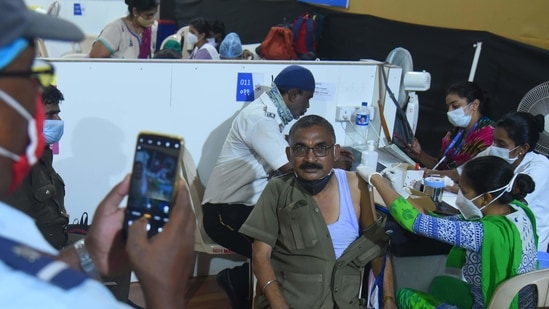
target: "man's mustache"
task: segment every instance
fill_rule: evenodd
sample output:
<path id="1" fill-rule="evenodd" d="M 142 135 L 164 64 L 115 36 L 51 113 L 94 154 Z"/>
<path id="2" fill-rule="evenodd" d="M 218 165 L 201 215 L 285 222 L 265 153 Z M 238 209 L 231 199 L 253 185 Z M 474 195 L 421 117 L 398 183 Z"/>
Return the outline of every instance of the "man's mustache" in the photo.
<path id="1" fill-rule="evenodd" d="M 302 163 L 299 167 L 299 169 L 321 169 L 323 168 L 320 164 L 312 163 Z"/>

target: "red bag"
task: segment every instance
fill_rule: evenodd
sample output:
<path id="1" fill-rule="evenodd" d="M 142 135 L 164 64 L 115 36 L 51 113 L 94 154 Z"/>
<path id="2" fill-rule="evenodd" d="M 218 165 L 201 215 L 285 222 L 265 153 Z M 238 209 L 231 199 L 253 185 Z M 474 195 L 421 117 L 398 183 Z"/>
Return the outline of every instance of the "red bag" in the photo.
<path id="1" fill-rule="evenodd" d="M 275 26 L 270 29 L 268 34 L 260 46 L 259 51 L 260 56 L 266 59 L 271 60 L 294 60 L 298 58 L 293 48 L 293 35 L 292 30 L 286 27 Z"/>

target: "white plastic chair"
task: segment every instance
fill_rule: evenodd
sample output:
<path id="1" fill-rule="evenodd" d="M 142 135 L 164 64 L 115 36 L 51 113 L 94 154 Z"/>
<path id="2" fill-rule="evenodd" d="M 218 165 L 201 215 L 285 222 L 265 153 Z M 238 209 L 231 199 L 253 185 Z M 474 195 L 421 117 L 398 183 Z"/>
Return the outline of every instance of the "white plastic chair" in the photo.
<path id="1" fill-rule="evenodd" d="M 197 229 L 195 235 L 195 243 L 194 247 L 196 252 L 201 252 L 213 255 L 226 254 L 235 254 L 231 250 L 227 249 L 211 240 L 204 230 L 203 225 L 202 199 L 204 192 L 204 188 L 197 174 L 197 170 L 193 160 L 189 152 L 185 148 L 182 160 L 181 169 L 181 175 L 187 182 L 191 200 L 191 204 L 195 213 L 196 219 L 196 225 Z"/>
<path id="2" fill-rule="evenodd" d="M 67 58 L 80 59 L 89 58 L 89 54 L 81 53 L 69 53 L 62 55 L 61 58 Z"/>
<path id="3" fill-rule="evenodd" d="M 188 59 L 190 55 L 189 50 L 193 47 L 188 46 L 186 40 L 184 39 L 186 35 L 189 31 L 189 26 L 185 26 L 181 28 L 175 34 L 178 39 L 179 37 L 179 42 L 181 42 L 181 38 L 183 38 L 182 51 L 182 58 L 184 59 Z"/>
<path id="4" fill-rule="evenodd" d="M 84 39 L 80 42 L 73 42 L 72 45 L 72 49 L 73 53 L 78 54 L 89 54 L 93 45 L 97 39 L 97 35 L 93 34 L 86 34 Z"/>
<path id="5" fill-rule="evenodd" d="M 177 34 L 174 34 L 167 36 L 162 42 L 159 50 L 162 50 L 167 42 L 172 40 L 180 43 L 181 41 L 181 36 L 180 38 Z"/>
<path id="6" fill-rule="evenodd" d="M 59 1 L 53 1 L 48 8 L 46 13 L 49 15 L 51 15 L 57 17 L 59 16 L 60 9 L 60 5 Z"/>
<path id="7" fill-rule="evenodd" d="M 48 58 L 49 56 L 47 48 L 45 43 L 43 39 L 39 38 L 35 40 L 36 44 L 36 57 L 41 58 Z"/>
<path id="8" fill-rule="evenodd" d="M 513 299 L 521 289 L 529 285 L 535 285 L 538 293 L 538 307 L 549 306 L 549 269 L 543 269 L 522 274 L 506 280 L 497 287 L 488 306 L 488 309 L 496 309 L 509 308 L 510 305 Z"/>

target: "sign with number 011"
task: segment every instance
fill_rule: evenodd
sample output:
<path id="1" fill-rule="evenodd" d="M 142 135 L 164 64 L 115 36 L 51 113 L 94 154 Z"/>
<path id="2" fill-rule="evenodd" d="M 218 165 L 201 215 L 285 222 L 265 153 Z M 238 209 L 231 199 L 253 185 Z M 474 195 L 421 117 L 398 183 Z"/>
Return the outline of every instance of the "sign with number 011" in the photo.
<path id="1" fill-rule="evenodd" d="M 236 101 L 243 102 L 250 101 L 254 101 L 254 88 L 253 73 L 238 73 L 237 79 L 236 96 Z"/>

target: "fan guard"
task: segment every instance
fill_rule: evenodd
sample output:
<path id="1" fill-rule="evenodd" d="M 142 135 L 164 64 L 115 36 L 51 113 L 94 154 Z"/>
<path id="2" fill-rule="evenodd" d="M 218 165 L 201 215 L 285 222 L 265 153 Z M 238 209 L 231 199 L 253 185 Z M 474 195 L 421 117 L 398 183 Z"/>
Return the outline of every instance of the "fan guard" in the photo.
<path id="1" fill-rule="evenodd" d="M 405 90 L 404 83 L 404 77 L 407 72 L 413 71 L 413 62 L 412 57 L 410 53 L 407 49 L 401 47 L 397 47 L 392 50 L 387 57 L 386 62 L 391 64 L 396 65 L 402 68 L 402 73 L 400 83 L 400 89 L 397 100 L 401 108 L 405 106 L 408 101 L 408 95 Z"/>
<path id="2" fill-rule="evenodd" d="M 549 156 L 549 80 L 538 85 L 527 92 L 518 105 L 517 111 L 527 112 L 535 115 L 542 114 L 545 118 L 545 124 L 544 131 L 540 134 L 540 138 L 535 148 L 536 152 Z"/>

